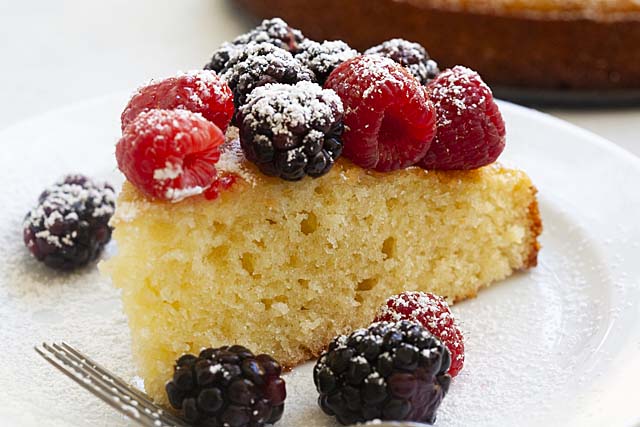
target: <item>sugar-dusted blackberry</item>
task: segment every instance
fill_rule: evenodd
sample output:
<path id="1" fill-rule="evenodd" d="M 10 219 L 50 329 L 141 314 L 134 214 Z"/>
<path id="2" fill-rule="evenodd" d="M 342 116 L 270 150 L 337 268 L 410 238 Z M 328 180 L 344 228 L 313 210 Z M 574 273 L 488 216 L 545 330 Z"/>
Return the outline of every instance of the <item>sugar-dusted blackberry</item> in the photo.
<path id="1" fill-rule="evenodd" d="M 442 342 L 419 324 L 407 321 L 374 323 L 367 328 L 357 330 L 348 336 L 338 336 L 331 343 L 328 350 L 322 354 L 313 371 L 314 383 L 320 395 L 318 402 L 325 413 L 336 417 L 339 422 L 346 425 L 375 419 L 434 423 L 437 409 L 448 390 L 451 378 L 447 373 L 450 363 L 449 352 Z"/>
<path id="2" fill-rule="evenodd" d="M 342 150 L 341 135 L 343 131 L 343 108 L 341 100 L 334 91 L 323 89 L 317 84 L 309 82 L 300 82 L 294 85 L 271 84 L 255 89 L 247 98 L 246 104 L 241 107 L 238 113 L 241 146 L 248 160 L 256 164 L 264 174 L 293 181 L 301 179 L 306 175 L 316 178 L 325 174 L 330 170 Z"/>
<path id="3" fill-rule="evenodd" d="M 224 76 L 234 95 L 234 103 L 237 109 L 245 103 L 247 95 L 257 87 L 270 83 L 294 84 L 301 81 L 312 81 L 316 78 L 311 71 L 297 60 L 287 51 L 272 45 L 264 43 L 248 45 L 246 50 L 236 58 L 232 58 L 233 65 L 225 72 Z"/>
<path id="4" fill-rule="evenodd" d="M 210 61 L 203 67 L 221 73 L 225 71 L 228 67 L 227 63 L 236 54 L 241 53 L 250 43 L 267 43 L 283 49 L 295 54 L 300 50 L 299 45 L 305 38 L 300 31 L 291 27 L 284 21 L 280 18 L 272 18 L 274 19 L 265 20 L 258 26 L 248 32 L 239 36 L 231 42 L 225 42 L 214 52 Z"/>
<path id="5" fill-rule="evenodd" d="M 203 349 L 198 356 L 187 354 L 180 357 L 176 362 L 172 379 L 167 382 L 166 389 L 169 402 L 176 409 L 180 410 L 187 421 L 195 425 L 210 426 L 259 427 L 277 422 L 283 414 L 286 395 L 285 381 L 281 377 L 281 366 L 270 356 L 262 354 L 256 356 L 248 349 L 239 345 Z"/>
<path id="6" fill-rule="evenodd" d="M 297 53 L 299 49 L 299 45 L 305 38 L 301 31 L 291 27 L 282 19 L 276 18 L 262 20 L 262 23 L 250 31 L 237 37 L 233 42 L 235 44 L 247 44 L 252 42 L 257 43 L 269 43 L 293 53 Z"/>
<path id="7" fill-rule="evenodd" d="M 317 83 L 323 85 L 330 73 L 339 65 L 345 61 L 358 55 L 359 53 L 344 42 L 339 40 L 335 41 L 326 41 L 320 43 L 307 39 L 300 44 L 300 52 L 295 56 L 299 61 L 310 69 L 315 75 Z"/>
<path id="8" fill-rule="evenodd" d="M 23 238 L 25 244 L 35 258 L 53 268 L 68 270 L 85 265 L 97 258 L 106 244 L 110 241 L 112 230 L 108 223 L 115 210 L 115 191 L 108 183 L 96 182 L 83 175 L 76 174 L 67 176 L 42 192 L 37 206 L 26 215 L 23 225 Z"/>
<path id="9" fill-rule="evenodd" d="M 228 63 L 230 59 L 244 50 L 245 46 L 240 44 L 235 44 L 228 42 L 224 42 L 213 54 L 211 59 L 204 67 L 204 69 L 211 70 L 215 71 L 216 73 L 221 74 L 225 71 Z"/>
<path id="10" fill-rule="evenodd" d="M 422 45 L 402 39 L 391 39 L 369 49 L 365 51 L 365 54 L 377 54 L 388 57 L 407 68 L 410 73 L 419 80 L 421 84 L 425 85 L 437 76 L 439 72 L 438 64 L 431 59 L 427 51 Z"/>
<path id="11" fill-rule="evenodd" d="M 225 78 L 229 79 L 230 72 L 237 64 L 246 61 L 249 57 L 256 56 L 266 56 L 274 53 L 275 52 L 281 52 L 283 49 L 268 43 L 249 43 L 245 45 L 241 45 L 242 48 L 232 52 L 230 50 L 230 56 L 224 67 L 220 73 Z"/>

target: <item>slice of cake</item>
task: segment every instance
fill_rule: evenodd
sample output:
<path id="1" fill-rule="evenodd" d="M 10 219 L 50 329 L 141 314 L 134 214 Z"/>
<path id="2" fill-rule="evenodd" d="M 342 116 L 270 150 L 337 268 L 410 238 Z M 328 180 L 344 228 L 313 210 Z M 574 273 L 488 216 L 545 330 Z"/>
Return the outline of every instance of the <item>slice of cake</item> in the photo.
<path id="1" fill-rule="evenodd" d="M 370 323 L 376 309 L 388 296 L 406 290 L 421 290 L 443 295 L 454 301 L 474 296 L 483 287 L 536 264 L 540 226 L 534 186 L 524 173 L 494 164 L 476 170 L 459 172 L 433 172 L 414 167 L 389 173 L 371 172 L 340 159 L 329 173 L 317 179 L 307 179 L 294 184 L 260 174 L 254 166 L 243 159 L 237 143 L 221 156 L 220 167 L 236 174 L 236 182 L 212 201 L 199 195 L 174 204 L 150 199 L 126 182 L 118 200 L 113 224 L 119 253 L 102 266 L 122 291 L 124 308 L 129 318 L 135 356 L 147 390 L 153 398 L 165 402 L 164 383 L 171 377 L 174 360 L 184 352 L 196 353 L 203 347 L 240 343 L 257 352 L 269 353 L 286 366 L 292 366 L 316 356 L 333 336 Z"/>
<path id="2" fill-rule="evenodd" d="M 159 402 L 167 402 L 164 386 L 178 357 L 208 347 L 239 344 L 257 353 L 268 353 L 288 368 L 318 355 L 334 336 L 371 323 L 376 310 L 390 295 L 409 290 L 427 291 L 456 301 L 476 295 L 480 288 L 536 264 L 541 225 L 533 185 L 525 174 L 494 163 L 505 146 L 505 124 L 489 89 L 477 73 L 461 66 L 439 72 L 422 47 L 402 40 L 376 54 L 353 56 L 346 45 L 299 42 L 302 35 L 277 18 L 234 40 L 235 46 L 214 57 L 226 61 L 219 74 L 209 70 L 179 75 L 141 88 L 123 112 L 123 134 L 116 146 L 117 164 L 126 177 L 112 222 L 119 253 L 103 265 L 122 295 L 131 330 L 134 355 L 149 394 Z M 223 133 L 232 117 L 236 128 Z"/>

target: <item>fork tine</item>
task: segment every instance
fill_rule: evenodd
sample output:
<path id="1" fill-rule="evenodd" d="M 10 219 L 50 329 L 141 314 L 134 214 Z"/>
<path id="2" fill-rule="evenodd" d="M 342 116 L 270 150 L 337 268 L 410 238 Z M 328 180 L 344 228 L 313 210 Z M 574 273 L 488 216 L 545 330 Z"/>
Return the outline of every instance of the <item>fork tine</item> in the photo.
<path id="1" fill-rule="evenodd" d="M 103 367 L 86 355 L 65 342 L 63 341 L 60 345 L 64 350 L 69 352 L 79 360 L 79 362 L 87 366 L 98 373 L 104 376 L 103 379 L 107 380 L 137 396 L 141 400 L 150 404 L 150 405 L 154 405 L 151 399 L 143 392 L 135 388 L 130 386 L 126 382 Z"/>
<path id="2" fill-rule="evenodd" d="M 150 427 L 154 426 L 153 421 L 147 417 L 141 418 L 136 415 L 135 408 L 131 407 L 128 411 L 123 405 L 118 403 L 113 399 L 113 395 L 96 386 L 66 361 L 62 361 L 58 355 L 47 345 L 43 343 L 41 348 L 37 346 L 34 348 L 44 359 L 68 377 L 118 411 L 130 417 L 143 426 Z"/>
<path id="3" fill-rule="evenodd" d="M 165 418 L 169 420 L 177 426 L 186 426 L 186 424 L 180 419 L 158 407 L 146 394 L 136 388 L 129 385 L 123 380 L 96 362 L 86 355 L 65 342 L 63 342 L 59 345 L 54 343 L 53 346 L 66 353 L 78 363 L 83 365 L 97 381 L 101 382 L 107 387 L 114 387 L 129 399 L 138 402 L 143 408 L 147 409 L 151 412 L 156 412 L 159 414 L 163 414 Z"/>
<path id="4" fill-rule="evenodd" d="M 152 427 L 166 427 L 175 426 L 184 427 L 188 425 L 173 416 L 169 417 L 156 405 L 141 404 L 138 408 L 138 404 L 145 403 L 125 393 L 118 393 L 118 387 L 114 387 L 114 383 L 95 375 L 95 370 L 87 369 L 91 367 L 76 357 L 73 357 L 57 344 L 51 346 L 44 342 L 42 345 L 34 347 L 35 351 L 56 368 L 87 390 L 98 397 L 110 406 L 143 426 Z M 111 378 L 112 374 L 104 376 Z M 102 369 L 108 373 L 106 369 Z"/>

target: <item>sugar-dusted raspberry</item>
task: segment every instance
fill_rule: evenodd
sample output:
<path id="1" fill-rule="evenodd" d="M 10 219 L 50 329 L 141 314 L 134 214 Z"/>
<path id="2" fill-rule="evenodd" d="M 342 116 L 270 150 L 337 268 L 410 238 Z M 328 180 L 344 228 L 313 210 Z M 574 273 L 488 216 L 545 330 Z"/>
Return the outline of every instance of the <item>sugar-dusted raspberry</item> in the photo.
<path id="1" fill-rule="evenodd" d="M 300 52 L 295 56 L 300 62 L 314 72 L 317 82 L 322 85 L 333 70 L 339 65 L 347 60 L 357 56 L 359 53 L 344 42 L 339 40 L 320 43 L 307 39 L 300 44 Z"/>
<path id="2" fill-rule="evenodd" d="M 475 169 L 494 162 L 505 148 L 505 125 L 498 107 L 493 98 L 492 92 L 477 73 L 463 66 L 457 66 L 441 73 L 428 86 L 431 98 L 435 104 L 437 117 L 437 134 L 429 150 L 419 165 L 425 169 L 459 170 Z"/>
<path id="3" fill-rule="evenodd" d="M 377 54 L 388 57 L 407 68 L 410 73 L 415 77 L 424 85 L 433 79 L 439 72 L 437 63 L 431 59 L 427 51 L 422 45 L 402 39 L 392 39 L 384 42 L 365 51 L 365 54 Z"/>
<path id="4" fill-rule="evenodd" d="M 213 53 L 212 58 L 209 63 L 205 64 L 205 69 L 213 70 L 222 73 L 229 69 L 228 61 L 236 54 L 241 53 L 250 44 L 267 43 L 288 51 L 294 54 L 299 51 L 299 44 L 305 39 L 302 33 L 298 30 L 289 26 L 287 23 L 280 18 L 275 18 L 264 20 L 261 24 L 250 31 L 239 36 L 231 42 L 225 42 Z"/>
<path id="5" fill-rule="evenodd" d="M 301 81 L 313 81 L 315 77 L 311 70 L 304 66 L 287 51 L 267 43 L 249 44 L 244 52 L 229 62 L 233 64 L 224 75 L 234 95 L 234 103 L 237 109 L 245 103 L 248 95 L 257 87 L 272 83 L 294 84 Z"/>
<path id="6" fill-rule="evenodd" d="M 139 89 L 131 99 L 121 115 L 122 130 L 141 113 L 153 109 L 182 109 L 202 114 L 203 117 L 211 121 L 225 133 L 234 111 L 233 96 L 229 87 L 226 82 L 212 71 L 204 70 L 197 70 L 151 83 Z"/>
<path id="7" fill-rule="evenodd" d="M 124 129 L 122 138 L 118 142 L 116 148 L 116 158 L 120 169 L 124 174 L 138 189 L 149 197 L 176 202 L 190 196 L 202 193 L 216 180 L 217 173 L 215 165 L 221 156 L 219 147 L 224 141 L 224 135 L 216 125 L 205 119 L 199 114 L 183 110 L 158 110 L 154 109 L 140 114 Z"/>
<path id="8" fill-rule="evenodd" d="M 415 292 L 404 292 L 400 294 L 390 297 L 377 312 L 374 322 L 407 320 L 419 323 L 442 341 L 447 347 L 451 355 L 451 365 L 448 372 L 454 378 L 462 369 L 464 362 L 464 341 L 462 333 L 458 327 L 447 303 L 444 299 L 431 293 Z"/>
<path id="9" fill-rule="evenodd" d="M 426 89 L 403 67 L 392 60 L 378 55 L 362 55 L 349 60 L 337 67 L 328 78 L 325 87 L 334 90 L 341 98 L 345 109 L 344 155 L 360 167 L 382 171 L 389 171 L 404 168 L 414 164 L 424 157 L 435 134 L 435 111 Z"/>

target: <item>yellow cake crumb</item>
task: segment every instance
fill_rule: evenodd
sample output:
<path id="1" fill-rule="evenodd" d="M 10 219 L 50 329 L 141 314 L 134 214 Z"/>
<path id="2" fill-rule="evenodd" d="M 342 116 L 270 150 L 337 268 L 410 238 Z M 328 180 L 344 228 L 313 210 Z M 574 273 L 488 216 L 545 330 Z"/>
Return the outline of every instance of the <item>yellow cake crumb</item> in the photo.
<path id="1" fill-rule="evenodd" d="M 378 306 L 390 295 L 406 290 L 423 290 L 446 296 L 451 302 L 474 296 L 480 288 L 535 264 L 540 230 L 534 186 L 523 172 L 492 165 L 470 172 L 429 172 L 416 168 L 381 174 L 362 169 L 340 159 L 328 175 L 293 183 L 261 176 L 245 164 L 244 176 L 212 202 L 199 195 L 175 204 L 148 200 L 127 182 L 121 190 L 113 223 L 119 253 L 101 266 L 120 288 L 133 339 L 133 352 L 148 393 L 157 401 L 166 402 L 163 385 L 171 377 L 174 360 L 184 352 L 197 352 L 204 347 L 240 343 L 256 352 L 267 352 L 288 367 L 317 355 L 333 336 L 370 323 Z"/>

